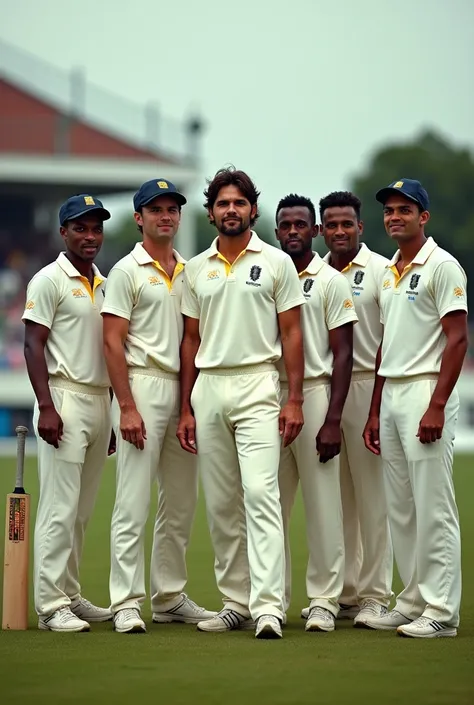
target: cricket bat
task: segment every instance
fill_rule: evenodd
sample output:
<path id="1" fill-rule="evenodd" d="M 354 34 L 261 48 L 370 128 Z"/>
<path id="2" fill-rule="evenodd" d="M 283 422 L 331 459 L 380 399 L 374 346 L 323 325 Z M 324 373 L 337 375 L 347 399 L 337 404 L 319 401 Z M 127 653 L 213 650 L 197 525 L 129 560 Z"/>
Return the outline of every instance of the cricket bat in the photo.
<path id="1" fill-rule="evenodd" d="M 15 429 L 17 436 L 17 467 L 14 491 L 6 496 L 6 517 L 4 559 L 2 630 L 26 630 L 28 626 L 29 580 L 29 530 L 30 508 L 30 495 L 26 493 L 23 486 L 25 450 L 25 442 L 28 429 L 24 426 L 19 426 Z"/>

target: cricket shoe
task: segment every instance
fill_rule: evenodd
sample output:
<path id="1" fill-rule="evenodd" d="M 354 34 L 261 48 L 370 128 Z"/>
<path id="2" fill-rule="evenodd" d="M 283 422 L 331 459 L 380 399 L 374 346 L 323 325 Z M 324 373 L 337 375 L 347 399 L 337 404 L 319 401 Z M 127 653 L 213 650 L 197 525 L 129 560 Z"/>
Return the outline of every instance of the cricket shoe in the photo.
<path id="1" fill-rule="evenodd" d="M 280 619 L 273 615 L 262 615 L 257 619 L 256 624 L 255 637 L 258 639 L 275 639 L 282 638 L 282 631 Z"/>
<path id="2" fill-rule="evenodd" d="M 66 606 L 57 610 L 53 613 L 45 617 L 40 617 L 38 623 L 38 628 L 41 630 L 49 630 L 55 632 L 85 632 L 90 631 L 90 626 L 88 622 L 81 619 L 74 614 L 68 606 Z"/>
<path id="3" fill-rule="evenodd" d="M 338 620 L 353 620 L 358 614 L 361 608 L 357 605 L 349 605 L 339 604 L 339 612 L 336 618 Z M 308 607 L 302 609 L 301 614 L 301 618 L 306 620 L 308 617 L 310 612 L 310 608 Z"/>
<path id="4" fill-rule="evenodd" d="M 396 610 L 394 609 L 379 617 L 374 616 L 372 617 L 368 617 L 365 621 L 365 627 L 378 630 L 395 630 L 399 627 L 409 624 L 412 620 L 409 619 Z"/>
<path id="5" fill-rule="evenodd" d="M 382 605 L 372 598 L 369 598 L 363 601 L 360 610 L 354 619 L 354 627 L 359 628 L 371 628 L 367 622 L 374 619 L 379 619 L 387 615 L 388 611 L 386 607 Z"/>
<path id="6" fill-rule="evenodd" d="M 197 623 L 197 628 L 199 631 L 212 632 L 223 632 L 242 629 L 253 629 L 255 626 L 255 622 L 250 618 L 245 617 L 234 610 L 228 608 L 224 608 L 212 618 L 203 620 Z"/>
<path id="7" fill-rule="evenodd" d="M 81 597 L 78 601 L 71 603 L 70 608 L 74 615 L 88 622 L 103 622 L 112 620 L 112 614 L 110 609 L 103 608 L 96 606 L 86 599 Z"/>
<path id="8" fill-rule="evenodd" d="M 125 608 L 120 610 L 115 614 L 113 619 L 114 623 L 114 630 L 119 633 L 146 633 L 146 627 L 144 622 L 141 618 L 139 610 L 135 608 Z"/>
<path id="9" fill-rule="evenodd" d="M 176 605 L 165 611 L 155 611 L 152 618 L 154 623 L 165 623 L 178 622 L 192 624 L 197 624 L 202 621 L 211 619 L 217 615 L 217 611 L 209 611 L 198 605 L 183 593 L 180 600 Z"/>
<path id="10" fill-rule="evenodd" d="M 402 625 L 397 628 L 397 634 L 403 637 L 422 638 L 453 637 L 457 636 L 457 628 L 449 626 L 427 617 L 422 616 L 408 624 Z"/>
<path id="11" fill-rule="evenodd" d="M 317 606 L 310 609 L 309 615 L 306 621 L 305 630 L 308 631 L 317 631 L 330 632 L 335 630 L 335 617 L 330 611 L 321 607 Z"/>

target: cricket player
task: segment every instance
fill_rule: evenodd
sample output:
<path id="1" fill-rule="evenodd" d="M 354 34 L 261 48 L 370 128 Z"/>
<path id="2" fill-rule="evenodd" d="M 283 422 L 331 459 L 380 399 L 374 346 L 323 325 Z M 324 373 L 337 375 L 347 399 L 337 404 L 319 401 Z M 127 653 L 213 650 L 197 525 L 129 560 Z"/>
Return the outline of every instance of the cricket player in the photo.
<path id="1" fill-rule="evenodd" d="M 353 299 L 359 322 L 354 328 L 353 355 L 353 368 L 351 382 L 342 417 L 342 439 L 340 465 L 345 547 L 345 585 L 340 599 L 341 605 L 339 617 L 354 618 L 354 627 L 365 627 L 367 618 L 383 616 L 386 612 L 392 595 L 393 554 L 389 530 L 381 461 L 379 457 L 367 451 L 362 436 L 370 405 L 375 377 L 375 360 L 382 336 L 379 298 L 388 260 L 372 251 L 360 241 L 363 231 L 360 200 L 350 192 L 333 192 L 320 200 L 319 205 L 322 233 L 329 251 L 324 260 L 344 275 L 351 287 Z"/>
<path id="2" fill-rule="evenodd" d="M 26 305 L 22 318 L 25 324 L 24 351 L 28 374 L 36 397 L 33 418 L 37 446 L 39 485 L 40 490 L 34 536 L 34 597 L 39 629 L 61 632 L 89 631 L 91 623 L 111 620 L 110 610 L 94 606 L 80 594 L 79 571 L 85 529 L 93 509 L 108 449 L 113 453 L 113 439 L 111 435 L 109 380 L 102 349 L 102 324 L 100 309 L 103 300 L 105 279 L 93 263 L 103 243 L 103 223 L 111 216 L 98 199 L 86 194 L 70 197 L 61 207 L 59 213 L 60 232 L 66 247 L 56 260 L 39 271 L 28 284 Z"/>
<path id="3" fill-rule="evenodd" d="M 456 383 L 462 368 L 468 344 L 467 323 L 466 276 L 458 261 L 426 235 L 424 230 L 430 218 L 428 194 L 419 181 L 403 178 L 378 191 L 375 198 L 383 204 L 385 229 L 399 248 L 387 266 L 380 296 L 381 319 L 384 329 L 372 401 L 364 436 L 367 448 L 382 458 L 389 517 L 396 561 L 404 589 L 397 597 L 394 609 L 386 614 L 369 620 L 366 624 L 375 629 L 395 629 L 402 636 L 426 638 L 457 636 L 461 595 L 461 560 L 459 520 L 453 482 L 453 447 L 459 404 Z"/>
<path id="4" fill-rule="evenodd" d="M 291 564 L 289 530 L 291 513 L 299 481 L 306 515 L 306 528 L 309 557 L 306 576 L 306 588 L 310 604 L 305 627 L 307 631 L 334 631 L 344 579 L 344 541 L 339 471 L 339 455 L 341 447 L 341 418 L 351 379 L 353 336 L 353 325 L 357 320 L 349 284 L 344 277 L 326 263 L 312 249 L 313 238 L 318 234 L 314 204 L 309 198 L 291 194 L 279 201 L 276 213 L 276 236 L 283 251 L 291 257 L 299 277 L 300 285 L 306 303 L 302 310 L 302 320 L 305 358 L 303 393 L 305 424 L 302 431 L 292 444 L 282 449 L 279 476 L 280 493 L 285 534 L 286 580 L 285 601 L 288 609 L 291 595 Z M 279 364 L 283 401 L 287 399 L 288 387 L 285 367 Z"/>
<path id="5" fill-rule="evenodd" d="M 197 502 L 198 478 L 195 458 L 182 450 L 176 436 L 179 405 L 179 349 L 183 331 L 183 320 L 180 309 L 185 261 L 172 246 L 179 227 L 182 207 L 188 201 L 167 179 L 152 179 L 141 185 L 134 197 L 134 216 L 143 240 L 110 270 L 102 312 L 104 327 L 104 351 L 113 391 L 112 418 L 117 440 L 116 496 L 112 519 L 110 591 L 115 632 L 124 633 L 147 631 L 140 612 L 146 596 L 144 568 L 144 533 L 149 511 L 151 486 L 158 481 L 158 507 L 155 522 L 150 574 L 153 623 L 179 622 L 194 623 L 217 614 L 198 606 L 183 591 L 187 581 L 186 554 Z"/>
<path id="6" fill-rule="evenodd" d="M 218 234 L 209 249 L 190 260 L 186 267 L 182 311 L 185 317 L 185 330 L 181 351 L 181 414 L 178 435 L 183 448 L 197 457 L 205 494 L 210 531 L 215 553 L 215 572 L 224 607 L 215 618 L 198 623 L 198 630 L 219 632 L 254 626 L 256 638 L 280 638 L 284 611 L 284 542 L 278 483 L 280 441 L 286 446 L 293 442 L 303 426 L 302 387 L 304 369 L 300 309 L 304 301 L 297 276 L 290 258 L 279 250 L 263 242 L 252 228 L 258 217 L 258 190 L 245 172 L 229 168 L 218 171 L 205 192 L 208 215 Z M 287 401 L 281 409 L 279 379 L 276 363 L 283 355 L 288 381 Z"/>

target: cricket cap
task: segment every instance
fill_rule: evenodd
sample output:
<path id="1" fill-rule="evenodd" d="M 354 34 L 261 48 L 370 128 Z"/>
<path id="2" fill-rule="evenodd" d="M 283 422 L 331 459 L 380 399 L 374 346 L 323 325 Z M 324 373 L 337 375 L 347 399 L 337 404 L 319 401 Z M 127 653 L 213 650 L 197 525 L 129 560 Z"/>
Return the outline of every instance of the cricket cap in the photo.
<path id="1" fill-rule="evenodd" d="M 69 198 L 61 207 L 59 211 L 59 222 L 62 227 L 67 221 L 76 219 L 81 216 L 89 213 L 96 212 L 103 221 L 111 218 L 110 212 L 106 210 L 100 200 L 87 194 L 80 194 Z"/>
<path id="2" fill-rule="evenodd" d="M 429 209 L 429 198 L 427 192 L 419 181 L 411 179 L 401 179 L 392 183 L 388 186 L 379 190 L 376 194 L 376 200 L 383 204 L 386 202 L 389 196 L 395 193 L 401 193 L 407 198 L 419 204 L 424 211 Z"/>
<path id="3" fill-rule="evenodd" d="M 168 195 L 174 198 L 181 207 L 188 202 L 184 195 L 179 192 L 174 184 L 165 179 L 153 179 L 142 184 L 134 196 L 133 201 L 135 211 L 139 211 L 140 208 L 146 205 L 157 197 L 165 195 Z"/>

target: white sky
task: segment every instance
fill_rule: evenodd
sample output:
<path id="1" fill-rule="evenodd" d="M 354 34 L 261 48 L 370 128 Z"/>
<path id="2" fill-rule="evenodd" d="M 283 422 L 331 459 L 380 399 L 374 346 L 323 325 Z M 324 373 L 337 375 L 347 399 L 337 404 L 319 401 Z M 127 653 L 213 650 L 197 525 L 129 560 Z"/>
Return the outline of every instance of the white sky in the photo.
<path id="1" fill-rule="evenodd" d="M 64 68 L 83 66 L 90 81 L 139 102 L 158 101 L 166 114 L 180 118 L 192 107 L 199 107 L 208 127 L 203 143 L 203 179 L 230 162 L 247 171 L 262 191 L 262 212 L 272 214 L 279 198 L 293 191 L 312 197 L 315 202 L 330 190 L 347 187 L 349 175 L 364 168 L 372 151 L 384 143 L 413 137 L 424 127 L 434 127 L 459 144 L 474 148 L 474 78 L 474 0 L 335 0 L 240 0 L 236 3 L 223 0 L 137 0 L 130 2 L 115 0 L 19 0 L 1 0 L 0 37 Z M 202 201 L 202 187 L 191 200 Z"/>

